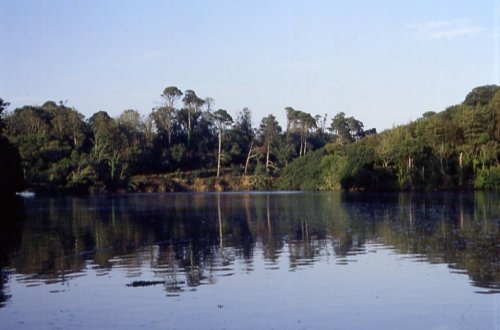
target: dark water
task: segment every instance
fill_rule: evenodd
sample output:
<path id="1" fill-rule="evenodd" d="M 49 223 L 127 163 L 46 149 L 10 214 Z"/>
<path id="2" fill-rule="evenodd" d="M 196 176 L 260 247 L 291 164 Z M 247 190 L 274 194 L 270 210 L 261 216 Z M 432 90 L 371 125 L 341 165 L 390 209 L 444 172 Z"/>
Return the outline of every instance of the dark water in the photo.
<path id="1" fill-rule="evenodd" d="M 0 329 L 139 329 L 500 329 L 500 196 L 495 193 L 376 194 L 370 195 L 332 193 L 232 193 L 228 194 L 153 194 L 29 199 L 2 211 L 0 241 Z"/>

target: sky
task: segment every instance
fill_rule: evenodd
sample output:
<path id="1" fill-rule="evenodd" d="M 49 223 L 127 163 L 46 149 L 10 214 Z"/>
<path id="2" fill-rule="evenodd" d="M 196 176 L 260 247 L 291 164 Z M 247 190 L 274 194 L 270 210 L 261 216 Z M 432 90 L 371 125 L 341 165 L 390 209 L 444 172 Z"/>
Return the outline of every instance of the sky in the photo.
<path id="1" fill-rule="evenodd" d="M 316 115 L 328 115 L 327 124 L 336 113 L 343 112 L 362 121 L 366 128 L 375 128 L 379 131 L 416 120 L 426 111 L 442 111 L 448 106 L 461 102 L 472 88 L 488 84 L 500 84 L 500 0 L 463 1 L 459 0 L 382 0 L 378 1 L 344 0 L 273 1 L 213 0 L 190 1 L 116 0 L 1 0 L 0 8 L 0 97 L 11 104 L 9 110 L 26 105 L 42 105 L 46 100 L 62 101 L 88 117 L 101 109 L 116 117 L 126 109 L 135 109 L 145 116 L 162 103 L 160 95 L 166 86 L 176 86 L 182 90 L 192 89 L 201 98 L 210 97 L 215 100 L 214 109 L 225 108 L 234 118 L 245 106 L 251 110 L 255 126 L 265 115 L 274 114 L 282 126 L 286 125 L 285 107 L 289 106 Z"/>

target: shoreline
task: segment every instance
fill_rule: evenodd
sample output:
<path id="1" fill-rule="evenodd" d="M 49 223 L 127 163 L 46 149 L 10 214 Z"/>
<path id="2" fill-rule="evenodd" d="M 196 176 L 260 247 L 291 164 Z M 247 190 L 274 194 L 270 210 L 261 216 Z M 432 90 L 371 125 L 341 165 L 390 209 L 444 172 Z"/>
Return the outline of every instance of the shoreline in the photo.
<path id="1" fill-rule="evenodd" d="M 17 197 L 27 199 L 39 196 L 51 196 L 70 195 L 74 196 L 85 195 L 116 194 L 151 193 L 187 193 L 232 192 L 256 192 L 260 191 L 277 192 L 283 191 L 326 192 L 375 193 L 423 192 L 427 193 L 440 192 L 465 192 L 488 191 L 497 191 L 494 189 L 476 189 L 472 187 L 440 188 L 426 189 L 421 188 L 399 189 L 355 189 L 347 190 L 341 189 L 319 190 L 283 189 L 278 189 L 275 185 L 276 178 L 265 176 L 253 175 L 241 176 L 229 175 L 218 178 L 214 177 L 191 177 L 188 175 L 181 175 L 177 174 L 160 174 L 140 175 L 132 176 L 127 187 L 118 187 L 114 189 L 104 189 L 93 186 L 83 189 L 58 189 L 29 187 L 24 191 L 15 193 Z"/>

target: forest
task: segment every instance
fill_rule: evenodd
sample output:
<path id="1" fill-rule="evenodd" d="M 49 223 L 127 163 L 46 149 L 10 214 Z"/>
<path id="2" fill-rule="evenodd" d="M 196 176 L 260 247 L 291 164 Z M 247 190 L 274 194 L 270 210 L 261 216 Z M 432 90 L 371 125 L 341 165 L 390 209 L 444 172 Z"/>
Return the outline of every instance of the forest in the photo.
<path id="1" fill-rule="evenodd" d="M 243 108 L 234 119 L 225 109 L 213 109 L 214 100 L 209 97 L 201 98 L 192 90 L 182 91 L 174 86 L 166 87 L 160 95 L 161 103 L 145 116 L 133 109 L 125 110 L 115 119 L 102 110 L 87 118 L 64 102 L 47 101 L 41 106 L 27 105 L 7 112 L 10 103 L 0 98 L 0 180 L 2 195 L 25 189 L 41 193 L 83 193 L 151 191 L 276 190 L 416 190 L 459 189 L 500 189 L 500 87 L 492 85 L 473 88 L 462 103 L 450 107 L 441 112 L 425 112 L 418 120 L 378 133 L 375 128 L 365 129 L 361 120 L 340 112 L 330 118 L 328 114 L 316 115 L 286 106 L 286 127 L 281 127 L 273 113 L 265 117 L 253 128 L 251 109 Z"/>

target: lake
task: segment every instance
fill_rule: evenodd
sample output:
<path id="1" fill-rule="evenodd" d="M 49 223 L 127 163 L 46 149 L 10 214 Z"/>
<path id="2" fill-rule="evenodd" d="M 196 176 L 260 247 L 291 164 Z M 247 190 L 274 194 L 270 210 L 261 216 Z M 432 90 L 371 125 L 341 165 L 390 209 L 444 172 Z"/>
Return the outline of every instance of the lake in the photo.
<path id="1" fill-rule="evenodd" d="M 496 193 L 387 193 L 381 194 L 283 192 L 279 193 L 132 194 L 76 197 L 30 198 L 2 211 L 0 246 L 0 329 L 338 329 L 500 329 L 500 195 Z"/>

